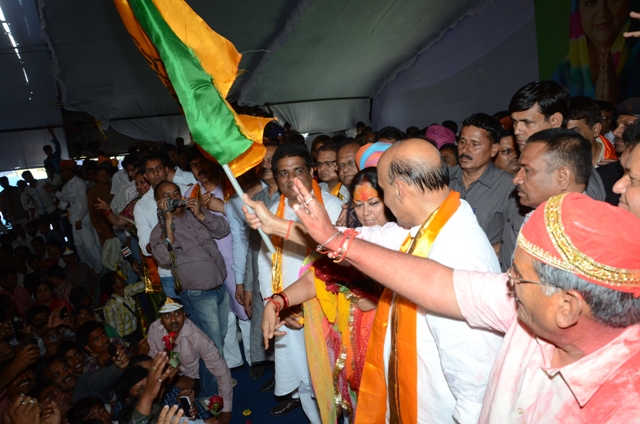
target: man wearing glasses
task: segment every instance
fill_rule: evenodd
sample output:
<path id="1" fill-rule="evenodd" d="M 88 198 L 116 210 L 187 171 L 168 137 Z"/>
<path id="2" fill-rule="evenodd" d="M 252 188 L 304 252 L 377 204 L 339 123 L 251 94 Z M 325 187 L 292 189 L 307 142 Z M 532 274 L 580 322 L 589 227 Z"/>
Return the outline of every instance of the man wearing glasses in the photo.
<path id="1" fill-rule="evenodd" d="M 512 175 L 516 174 L 520 168 L 518 163 L 519 151 L 518 147 L 515 141 L 515 134 L 511 131 L 503 133 L 500 138 L 498 152 L 492 159 L 494 166 Z"/>
<path id="2" fill-rule="evenodd" d="M 340 144 L 335 142 L 331 142 L 323 145 L 318 149 L 316 165 L 320 182 L 319 186 L 322 190 L 331 194 L 339 198 L 343 204 L 348 202 L 350 198 L 348 186 L 342 184 L 339 177 L 337 162 L 337 154 L 340 148 Z"/>

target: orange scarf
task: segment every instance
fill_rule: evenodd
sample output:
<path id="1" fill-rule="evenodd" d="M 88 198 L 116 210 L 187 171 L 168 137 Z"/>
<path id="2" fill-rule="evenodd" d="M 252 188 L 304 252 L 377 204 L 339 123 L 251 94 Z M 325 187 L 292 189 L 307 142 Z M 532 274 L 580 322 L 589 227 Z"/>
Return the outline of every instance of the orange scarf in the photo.
<path id="1" fill-rule="evenodd" d="M 344 197 L 340 192 L 341 186 L 342 188 L 342 183 L 338 183 L 334 188 L 334 189 L 330 191 L 330 194 L 337 197 L 342 201 L 344 201 Z"/>
<path id="2" fill-rule="evenodd" d="M 284 240 L 282 237 L 276 236 L 272 236 L 272 241 L 275 248 L 275 253 L 272 254 L 272 293 L 278 293 L 283 290 L 282 281 L 282 251 Z M 312 180 L 312 189 L 315 198 L 324 206 L 321 190 L 316 181 Z M 286 197 L 281 194 L 280 201 L 277 209 L 276 216 L 284 220 L 285 202 Z"/>
<path id="3" fill-rule="evenodd" d="M 418 420 L 418 392 L 417 371 L 418 367 L 416 333 L 417 308 L 415 304 L 398 295 L 394 296 L 391 290 L 385 289 L 379 301 L 368 347 L 359 394 L 355 424 L 385 423 L 388 403 L 389 409 L 390 423 L 416 424 Z M 440 231 L 460 206 L 459 193 L 452 191 L 437 210 L 432 213 L 423 224 L 414 238 L 409 234 L 401 247 L 400 252 L 427 258 L 431 248 Z M 384 344 L 388 325 L 391 325 L 391 352 L 388 365 L 389 373 L 385 379 L 384 364 Z M 388 320 L 391 310 L 391 322 Z"/>
<path id="4" fill-rule="evenodd" d="M 618 158 L 616 151 L 615 153 L 615 148 L 611 142 L 605 137 L 603 135 L 599 135 L 600 141 L 602 142 L 603 150 L 604 150 L 603 159 L 608 160 L 617 160 Z"/>

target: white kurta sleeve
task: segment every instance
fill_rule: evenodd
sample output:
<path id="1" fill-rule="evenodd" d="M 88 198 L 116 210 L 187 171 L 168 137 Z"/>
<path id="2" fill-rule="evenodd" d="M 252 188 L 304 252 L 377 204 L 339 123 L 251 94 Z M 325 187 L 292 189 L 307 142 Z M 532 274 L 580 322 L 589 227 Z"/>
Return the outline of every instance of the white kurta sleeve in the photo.
<path id="1" fill-rule="evenodd" d="M 70 210 L 70 222 L 75 222 L 79 220 L 83 220 L 84 217 L 88 215 L 88 205 L 87 200 L 86 185 L 83 181 L 76 177 L 80 181 L 76 181 L 71 188 L 73 191 L 73 201 L 68 203 L 71 205 Z"/>
<path id="2" fill-rule="evenodd" d="M 151 256 L 152 254 L 146 250 L 146 247 L 149 243 L 151 232 L 155 224 L 152 226 L 148 219 L 146 211 L 144 211 L 143 205 L 140 205 L 141 201 L 138 201 L 134 208 L 134 217 L 140 249 L 143 255 L 147 256 Z"/>

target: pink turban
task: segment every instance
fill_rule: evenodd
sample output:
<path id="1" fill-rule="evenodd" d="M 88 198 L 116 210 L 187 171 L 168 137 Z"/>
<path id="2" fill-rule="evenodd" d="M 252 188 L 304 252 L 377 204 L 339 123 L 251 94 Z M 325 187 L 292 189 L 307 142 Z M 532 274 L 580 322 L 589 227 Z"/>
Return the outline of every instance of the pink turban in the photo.
<path id="1" fill-rule="evenodd" d="M 449 129 L 443 126 L 439 125 L 431 125 L 427 130 L 425 136 L 429 140 L 435 142 L 438 149 L 445 144 L 456 144 L 456 137 L 454 133 Z"/>

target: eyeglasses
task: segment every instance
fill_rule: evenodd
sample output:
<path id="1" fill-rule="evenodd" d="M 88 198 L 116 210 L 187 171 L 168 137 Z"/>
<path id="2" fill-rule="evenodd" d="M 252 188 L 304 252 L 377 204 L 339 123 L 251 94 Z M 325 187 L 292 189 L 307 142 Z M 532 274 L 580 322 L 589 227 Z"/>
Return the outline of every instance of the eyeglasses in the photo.
<path id="1" fill-rule="evenodd" d="M 318 162 L 316 163 L 316 167 L 319 169 L 324 167 L 331 168 L 336 166 L 337 161 L 333 160 L 334 161 Z"/>
<path id="2" fill-rule="evenodd" d="M 515 290 L 516 285 L 526 283 L 530 284 L 545 285 L 549 285 L 549 284 L 537 281 L 526 280 L 520 278 L 514 277 L 512 273 L 512 269 L 510 268 L 507 273 L 509 286 L 511 289 Z"/>
<path id="3" fill-rule="evenodd" d="M 347 167 L 351 168 L 356 166 L 356 162 L 352 160 L 349 161 L 344 163 L 342 163 L 338 165 L 338 169 L 341 170 L 345 169 Z"/>

